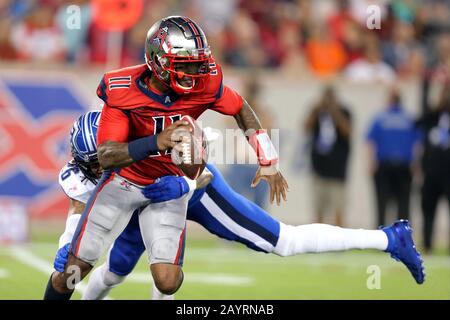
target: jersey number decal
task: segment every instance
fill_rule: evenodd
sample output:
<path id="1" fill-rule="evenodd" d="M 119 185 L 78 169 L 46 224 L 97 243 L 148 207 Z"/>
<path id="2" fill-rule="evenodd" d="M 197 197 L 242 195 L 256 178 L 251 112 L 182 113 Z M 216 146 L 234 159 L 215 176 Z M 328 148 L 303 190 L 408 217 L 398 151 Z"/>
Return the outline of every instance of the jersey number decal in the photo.
<path id="1" fill-rule="evenodd" d="M 214 75 L 214 76 L 218 74 L 218 70 L 217 69 L 216 63 L 210 63 L 209 65 L 210 71 L 210 75 Z"/>
<path id="2" fill-rule="evenodd" d="M 68 178 L 71 174 L 72 172 L 77 173 L 78 173 L 79 169 L 75 167 L 69 167 L 68 169 L 64 171 L 61 175 L 61 180 L 63 181 Z"/>
<path id="3" fill-rule="evenodd" d="M 154 122 L 154 135 L 156 135 L 163 131 L 165 127 L 166 118 L 168 118 L 165 116 L 154 116 L 156 117 L 152 117 Z M 169 155 L 171 151 L 165 150 L 162 155 L 161 152 L 154 152 L 150 154 L 150 157 L 155 157 L 163 155 Z M 177 121 L 181 119 L 181 115 L 173 115 L 167 117 L 170 118 L 171 123 L 170 125 Z"/>

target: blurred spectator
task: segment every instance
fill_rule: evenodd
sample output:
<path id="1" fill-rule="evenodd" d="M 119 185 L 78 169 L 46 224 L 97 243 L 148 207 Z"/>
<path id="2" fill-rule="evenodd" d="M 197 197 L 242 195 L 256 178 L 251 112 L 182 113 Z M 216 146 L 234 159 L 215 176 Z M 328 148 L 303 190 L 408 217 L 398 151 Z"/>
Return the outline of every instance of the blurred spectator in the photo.
<path id="1" fill-rule="evenodd" d="M 348 24 L 352 24 L 357 23 L 350 10 L 349 0 L 336 0 L 337 8 L 336 12 L 331 15 L 328 19 L 328 27 L 334 39 L 335 39 L 342 43 L 345 42 L 345 35 Z"/>
<path id="2" fill-rule="evenodd" d="M 103 64 L 107 62 L 108 56 L 108 31 L 102 29 L 97 27 L 95 23 L 92 23 L 89 29 L 88 37 L 89 57 L 90 62 L 93 63 Z"/>
<path id="3" fill-rule="evenodd" d="M 34 7 L 25 17 L 23 21 L 13 25 L 11 32 L 11 41 L 17 53 L 19 59 L 35 61 L 60 61 L 65 59 L 65 48 L 63 35 L 56 24 L 54 19 L 55 13 L 53 6 L 46 4 L 39 4 Z"/>
<path id="4" fill-rule="evenodd" d="M 221 0 L 191 0 L 187 1 L 183 1 L 185 14 L 195 20 L 196 16 L 200 17 L 197 22 L 201 24 L 203 29 L 208 36 L 212 37 L 223 31 L 225 27 L 230 21 L 236 9 L 238 0 L 229 0 L 225 1 Z"/>
<path id="5" fill-rule="evenodd" d="M 440 1 L 427 1 L 417 8 L 415 19 L 413 23 L 416 37 L 426 49 L 426 61 L 427 71 L 424 78 L 426 87 L 428 81 L 436 81 L 440 82 L 450 80 L 450 2 L 445 0 Z M 424 98 L 427 98 L 428 93 L 425 87 Z"/>
<path id="6" fill-rule="evenodd" d="M 368 34 L 365 43 L 364 56 L 360 59 L 358 59 L 348 65 L 344 72 L 347 79 L 354 82 L 373 82 L 392 83 L 395 81 L 396 77 L 394 70 L 387 64 L 381 60 L 381 56 L 379 44 L 379 41 L 375 34 Z"/>
<path id="7" fill-rule="evenodd" d="M 424 138 L 423 143 L 423 149 L 422 168 L 424 175 L 424 180 L 422 188 L 423 235 L 425 248 L 429 253 L 433 247 L 432 241 L 435 216 L 438 203 L 441 197 L 446 197 L 450 209 L 450 83 L 443 88 L 439 103 L 436 109 L 423 116 L 418 122 L 418 126 L 422 129 Z"/>
<path id="8" fill-rule="evenodd" d="M 350 7 L 352 15 L 361 25 L 365 26 L 367 19 L 368 15 L 367 8 L 374 5 L 381 10 L 380 11 L 381 15 L 381 19 L 384 20 L 387 16 L 388 10 L 388 6 L 389 2 L 398 0 L 350 0 Z"/>
<path id="9" fill-rule="evenodd" d="M 7 10 L 8 13 L 13 22 L 15 22 L 19 20 L 24 18 L 24 17 L 32 8 L 38 4 L 39 0 L 1 0 L 0 2 L 3 2 L 3 4 L 7 4 L 9 7 Z M 1 8 L 3 6 L 1 5 L 0 5 Z"/>
<path id="10" fill-rule="evenodd" d="M 348 0 L 339 1 L 340 6 L 339 11 L 328 19 L 328 27 L 334 38 L 343 45 L 347 55 L 347 64 L 352 62 L 357 59 L 362 57 L 363 53 L 363 32 L 365 31 L 362 27 L 353 17 L 348 9 L 347 4 Z"/>
<path id="11" fill-rule="evenodd" d="M 241 9 L 236 12 L 226 30 L 226 43 L 224 49 L 225 50 L 224 54 L 225 62 L 237 67 L 262 67 L 268 65 L 268 57 L 265 51 L 261 50 L 262 45 L 259 36 L 259 32 L 258 25 L 254 22 L 246 11 Z"/>
<path id="12" fill-rule="evenodd" d="M 370 152 L 370 165 L 375 187 L 377 214 L 377 226 L 386 224 L 385 217 L 387 205 L 391 199 L 397 206 L 397 212 L 398 219 L 408 219 L 410 210 L 410 199 L 412 175 L 412 167 L 415 161 L 414 150 L 420 140 L 420 135 L 414 124 L 415 120 L 403 109 L 400 94 L 397 89 L 393 89 L 390 93 L 389 103 L 386 110 L 375 117 L 370 126 L 367 136 Z"/>
<path id="13" fill-rule="evenodd" d="M 312 135 L 311 162 L 314 175 L 314 201 L 316 213 L 316 221 L 320 223 L 324 222 L 324 216 L 327 210 L 332 210 L 335 214 L 335 225 L 343 225 L 343 215 L 345 208 L 347 167 L 349 152 L 350 154 L 350 143 L 352 123 L 350 111 L 339 103 L 335 95 L 335 90 L 328 85 L 323 92 L 321 100 L 311 111 L 306 121 L 305 126 L 306 131 Z"/>
<path id="14" fill-rule="evenodd" d="M 63 34 L 66 47 L 66 60 L 69 62 L 76 62 L 74 61 L 86 62 L 87 57 L 82 57 L 82 55 L 86 50 L 88 33 L 91 22 L 92 15 L 90 1 L 88 0 L 64 0 L 65 5 L 61 5 L 56 15 L 59 27 Z M 76 27 L 68 24 L 69 15 L 73 14 L 73 12 L 68 12 L 67 8 L 72 5 L 75 5 L 79 7 L 80 11 L 80 16 L 78 20 L 80 25 Z"/>
<path id="15" fill-rule="evenodd" d="M 291 22 L 282 25 L 279 30 L 279 35 L 278 37 L 279 41 L 279 45 L 282 53 L 281 58 L 282 65 L 281 65 L 283 73 L 288 76 L 291 75 L 297 78 L 299 77 L 299 71 L 305 73 L 308 71 L 307 62 L 304 56 L 302 48 L 302 34 L 300 29 L 298 25 Z"/>
<path id="16" fill-rule="evenodd" d="M 435 1 L 427 1 L 418 6 L 415 14 L 415 18 L 413 22 L 417 39 L 427 45 L 427 47 L 432 46 L 436 39 L 439 36 L 450 32 L 450 3 L 446 0 L 437 0 Z"/>
<path id="17" fill-rule="evenodd" d="M 413 26 L 409 23 L 397 21 L 393 30 L 392 39 L 383 43 L 382 48 L 383 60 L 401 75 L 412 75 L 417 76 L 422 74 L 424 69 L 424 62 L 423 51 L 419 43 L 414 38 L 414 31 Z"/>
<path id="18" fill-rule="evenodd" d="M 305 52 L 313 72 L 320 76 L 328 76 L 333 75 L 340 71 L 345 66 L 347 59 L 346 53 L 340 42 L 331 37 L 329 29 L 324 25 L 317 24 L 312 28 L 311 38 L 306 43 Z"/>
<path id="19" fill-rule="evenodd" d="M 397 19 L 392 3 L 387 5 L 387 10 L 386 14 L 382 19 L 381 24 L 382 28 L 374 30 L 378 35 L 383 42 L 385 41 L 389 41 L 389 40 L 392 36 L 393 30 Z"/>
<path id="20" fill-rule="evenodd" d="M 403 78 L 415 77 L 422 74 L 426 64 L 425 81 L 432 81 L 450 76 L 450 4 L 448 0 L 419 1 L 357 0 L 316 1 L 306 0 L 187 0 L 146 0 L 142 20 L 124 34 L 121 65 L 142 61 L 142 46 L 138 40 L 150 25 L 162 17 L 175 14 L 184 14 L 198 21 L 207 33 L 209 42 L 218 61 L 240 68 L 277 68 L 288 76 L 309 70 L 323 78 L 342 73 L 352 81 L 393 83 L 397 73 Z M 100 29 L 92 22 L 90 0 L 0 0 L 0 59 L 50 60 L 64 60 L 83 64 L 87 62 L 104 64 L 112 51 L 108 48 L 109 32 Z M 381 30 L 370 30 L 366 29 L 367 9 L 369 5 L 376 5 L 381 11 Z M 67 14 L 66 9 L 69 4 L 81 7 L 81 28 L 76 30 L 67 29 Z M 424 83 L 425 92 L 429 83 Z M 55 17 L 58 23 L 54 24 Z"/>
<path id="21" fill-rule="evenodd" d="M 449 33 L 439 36 L 436 40 L 436 45 L 435 58 L 430 66 L 430 76 L 431 80 L 439 82 L 445 82 L 450 80 L 450 30 Z"/>
<path id="22" fill-rule="evenodd" d="M 129 30 L 127 32 L 125 41 L 124 54 L 126 57 L 125 65 L 130 65 L 142 63 L 145 63 L 144 57 L 145 45 L 145 41 L 147 33 L 150 27 L 149 22 L 150 20 L 148 15 L 144 15 L 138 22 L 138 23 Z"/>
<path id="23" fill-rule="evenodd" d="M 11 29 L 13 20 L 11 10 L 10 11 L 11 1 L 9 0 L 0 0 L 0 59 L 11 59 L 15 58 L 16 53 L 11 43 L 10 38 Z"/>

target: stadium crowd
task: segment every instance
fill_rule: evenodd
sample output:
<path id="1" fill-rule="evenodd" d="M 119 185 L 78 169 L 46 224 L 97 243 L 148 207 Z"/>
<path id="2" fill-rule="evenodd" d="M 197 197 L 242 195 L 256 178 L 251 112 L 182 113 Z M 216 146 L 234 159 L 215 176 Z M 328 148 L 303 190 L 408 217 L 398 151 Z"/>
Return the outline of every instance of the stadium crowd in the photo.
<path id="1" fill-rule="evenodd" d="M 123 43 L 122 66 L 142 62 L 143 40 L 150 22 L 174 13 L 190 16 L 204 27 L 218 60 L 229 65 L 244 68 L 252 67 L 277 68 L 289 72 L 300 67 L 306 73 L 310 72 L 320 77 L 329 77 L 341 73 L 351 80 L 393 82 L 397 77 L 404 78 L 423 76 L 448 76 L 450 67 L 450 2 L 445 0 L 288 0 L 146 0 L 139 22 L 126 32 Z M 105 63 L 108 52 L 108 32 L 99 28 L 95 22 L 91 0 L 0 0 L 0 59 L 51 61 L 65 61 L 73 63 Z M 81 9 L 81 28 L 73 30 L 67 28 L 68 5 L 78 5 Z M 366 26 L 370 13 L 367 9 L 369 5 L 376 5 L 380 10 L 382 28 L 371 30 Z"/>

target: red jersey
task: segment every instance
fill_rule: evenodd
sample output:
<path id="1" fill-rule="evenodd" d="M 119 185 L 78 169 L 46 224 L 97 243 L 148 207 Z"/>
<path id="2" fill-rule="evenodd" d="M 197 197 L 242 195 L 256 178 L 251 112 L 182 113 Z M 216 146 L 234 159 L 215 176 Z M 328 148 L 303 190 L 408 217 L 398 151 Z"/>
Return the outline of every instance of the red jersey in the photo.
<path id="1" fill-rule="evenodd" d="M 188 115 L 196 119 L 206 110 L 210 109 L 228 115 L 235 115 L 240 111 L 243 101 L 240 95 L 232 89 L 223 85 L 223 74 L 219 65 L 213 61 L 210 65 L 211 73 L 203 92 L 183 95 L 178 95 L 173 92 L 165 94 L 158 94 L 148 89 L 145 81 L 150 76 L 151 72 L 145 64 L 130 67 L 106 73 L 98 86 L 97 94 L 105 103 L 103 108 L 98 130 L 97 146 L 106 141 L 127 142 L 151 135 L 157 134 L 184 115 Z M 157 152 L 145 159 L 134 163 L 127 167 L 121 168 L 119 174 L 125 178 L 137 184 L 144 185 L 153 183 L 156 178 L 167 175 L 184 175 L 172 161 L 169 152 Z"/>

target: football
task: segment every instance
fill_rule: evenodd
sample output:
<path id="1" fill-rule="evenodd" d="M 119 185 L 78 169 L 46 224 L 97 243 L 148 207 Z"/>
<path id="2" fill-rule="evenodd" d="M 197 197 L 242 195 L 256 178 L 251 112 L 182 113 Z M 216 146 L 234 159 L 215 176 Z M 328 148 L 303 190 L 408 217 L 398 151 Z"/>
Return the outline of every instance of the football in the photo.
<path id="1" fill-rule="evenodd" d="M 171 153 L 172 160 L 185 175 L 187 177 L 194 180 L 198 178 L 202 173 L 206 165 L 208 156 L 208 143 L 204 131 L 192 117 L 188 116 L 183 116 L 180 120 L 185 120 L 189 122 L 192 131 L 190 132 L 184 129 L 177 130 L 175 140 L 182 140 L 172 150 L 172 155 Z"/>

